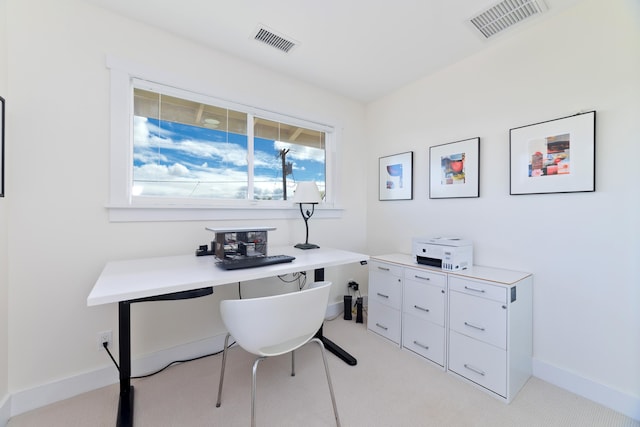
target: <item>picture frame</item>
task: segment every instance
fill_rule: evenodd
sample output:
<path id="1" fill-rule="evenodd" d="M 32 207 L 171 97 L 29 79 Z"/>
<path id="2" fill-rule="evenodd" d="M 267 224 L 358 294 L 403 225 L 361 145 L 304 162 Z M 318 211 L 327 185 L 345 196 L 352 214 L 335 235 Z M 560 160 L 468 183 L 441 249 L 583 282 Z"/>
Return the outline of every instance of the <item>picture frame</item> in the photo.
<path id="1" fill-rule="evenodd" d="M 596 111 L 590 111 L 547 121 L 510 129 L 510 195 L 585 192 L 595 192 L 595 127 Z"/>
<path id="2" fill-rule="evenodd" d="M 0 96 L 0 197 L 5 197 L 4 184 L 5 180 L 4 165 L 4 140 L 5 130 L 4 132 L 5 124 L 5 99 Z"/>
<path id="3" fill-rule="evenodd" d="M 429 199 L 455 198 L 477 198 L 480 194 L 480 137 L 475 137 L 467 139 L 430 147 L 429 154 L 430 171 L 429 176 Z"/>
<path id="4" fill-rule="evenodd" d="M 379 201 L 400 200 L 413 200 L 413 151 L 407 152 L 379 158 Z"/>

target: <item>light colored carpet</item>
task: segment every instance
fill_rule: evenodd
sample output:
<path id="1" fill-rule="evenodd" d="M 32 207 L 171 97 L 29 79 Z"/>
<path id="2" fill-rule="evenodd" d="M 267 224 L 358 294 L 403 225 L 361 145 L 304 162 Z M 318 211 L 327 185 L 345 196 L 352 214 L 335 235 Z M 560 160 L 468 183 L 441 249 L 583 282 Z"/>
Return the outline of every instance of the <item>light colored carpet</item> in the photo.
<path id="1" fill-rule="evenodd" d="M 325 323 L 324 334 L 358 358 L 357 366 L 349 366 L 328 352 L 328 358 L 341 420 L 344 427 L 461 426 L 563 426 L 633 426 L 640 427 L 640 423 L 595 403 L 532 377 L 509 405 L 437 368 L 412 353 L 394 346 L 387 341 L 367 331 L 365 325 L 338 319 Z M 133 381 L 135 388 L 134 426 L 138 427 L 219 426 L 249 426 L 250 420 L 251 367 L 254 358 L 239 348 L 233 348 L 229 353 L 221 408 L 215 407 L 221 360 L 220 355 L 174 366 L 153 377 Z M 257 424 L 261 426 L 334 426 L 330 398 L 317 345 L 308 345 L 296 352 L 296 377 L 290 377 L 290 356 L 286 355 L 261 362 L 258 371 Z M 114 426 L 118 403 L 118 385 L 109 386 L 14 417 L 7 424 L 11 427 L 33 427 Z"/>

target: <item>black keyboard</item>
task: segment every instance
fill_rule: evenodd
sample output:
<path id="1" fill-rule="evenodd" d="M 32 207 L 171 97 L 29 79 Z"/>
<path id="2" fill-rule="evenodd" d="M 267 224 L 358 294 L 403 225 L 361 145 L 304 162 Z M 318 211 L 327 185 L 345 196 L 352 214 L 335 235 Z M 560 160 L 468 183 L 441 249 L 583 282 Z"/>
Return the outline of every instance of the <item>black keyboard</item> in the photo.
<path id="1" fill-rule="evenodd" d="M 293 261 L 296 257 L 285 255 L 273 255 L 271 256 L 261 256 L 233 259 L 225 259 L 217 264 L 222 268 L 228 270 L 232 270 L 250 268 L 265 266 L 274 264 L 285 263 Z"/>

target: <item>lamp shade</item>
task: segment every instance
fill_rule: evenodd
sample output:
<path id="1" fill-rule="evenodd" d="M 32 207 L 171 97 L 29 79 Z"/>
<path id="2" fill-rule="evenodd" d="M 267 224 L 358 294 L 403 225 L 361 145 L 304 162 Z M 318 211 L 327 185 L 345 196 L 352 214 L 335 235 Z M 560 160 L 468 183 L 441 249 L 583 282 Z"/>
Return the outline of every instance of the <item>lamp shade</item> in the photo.
<path id="1" fill-rule="evenodd" d="M 311 204 L 320 203 L 322 199 L 319 189 L 314 181 L 304 181 L 298 183 L 295 190 L 294 194 L 293 203 L 304 203 Z"/>

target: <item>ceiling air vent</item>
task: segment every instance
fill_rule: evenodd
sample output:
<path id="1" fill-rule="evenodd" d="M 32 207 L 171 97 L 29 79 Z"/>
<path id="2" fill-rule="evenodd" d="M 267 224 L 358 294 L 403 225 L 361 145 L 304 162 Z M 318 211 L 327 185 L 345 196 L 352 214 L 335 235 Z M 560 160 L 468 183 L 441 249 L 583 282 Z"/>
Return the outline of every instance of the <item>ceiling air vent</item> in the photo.
<path id="1" fill-rule="evenodd" d="M 275 32 L 263 26 L 259 26 L 256 30 L 253 38 L 258 41 L 262 42 L 279 50 L 287 53 L 299 43 L 291 39 L 281 35 L 276 34 Z"/>
<path id="2" fill-rule="evenodd" d="M 504 0 L 469 20 L 486 38 L 488 38 L 522 21 L 541 13 L 545 12 L 547 8 L 543 0 Z"/>

